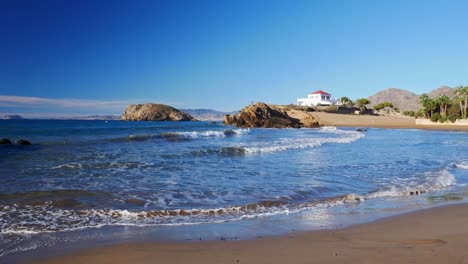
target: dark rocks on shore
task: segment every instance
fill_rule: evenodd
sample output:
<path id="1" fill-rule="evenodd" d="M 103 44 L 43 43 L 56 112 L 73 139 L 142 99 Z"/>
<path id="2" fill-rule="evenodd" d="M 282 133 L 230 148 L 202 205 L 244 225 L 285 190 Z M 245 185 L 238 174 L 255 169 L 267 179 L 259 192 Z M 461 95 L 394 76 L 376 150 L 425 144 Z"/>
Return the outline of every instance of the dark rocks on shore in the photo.
<path id="1" fill-rule="evenodd" d="M 31 142 L 30 142 L 27 140 L 21 139 L 16 142 L 16 143 L 20 145 L 32 145 Z"/>
<path id="2" fill-rule="evenodd" d="M 0 145 L 11 145 L 12 143 L 13 142 L 9 139 L 5 138 L 1 139 L 0 140 Z"/>
<path id="3" fill-rule="evenodd" d="M 225 115 L 223 123 L 224 124 L 234 125 L 238 127 L 253 127 L 276 128 L 299 128 L 305 126 L 301 119 L 292 117 L 288 115 L 288 111 L 284 107 L 278 106 L 271 106 L 264 103 L 258 102 L 260 103 L 253 104 L 246 107 L 237 114 L 235 115 Z M 310 127 L 317 127 L 319 123 L 315 122 L 313 125 L 307 125 Z M 309 114 L 305 115 L 304 113 L 304 118 L 312 118 Z"/>
<path id="4" fill-rule="evenodd" d="M 148 103 L 146 104 L 141 104 L 129 105 L 125 110 L 120 120 L 135 121 L 197 121 L 189 114 L 167 105 L 159 104 Z"/>
<path id="5" fill-rule="evenodd" d="M 4 139 L 0 139 L 0 145 L 11 145 L 14 143 L 11 140 L 7 138 L 2 138 Z M 27 140 L 21 139 L 15 142 L 18 145 L 31 145 L 33 144 L 29 141 Z"/>

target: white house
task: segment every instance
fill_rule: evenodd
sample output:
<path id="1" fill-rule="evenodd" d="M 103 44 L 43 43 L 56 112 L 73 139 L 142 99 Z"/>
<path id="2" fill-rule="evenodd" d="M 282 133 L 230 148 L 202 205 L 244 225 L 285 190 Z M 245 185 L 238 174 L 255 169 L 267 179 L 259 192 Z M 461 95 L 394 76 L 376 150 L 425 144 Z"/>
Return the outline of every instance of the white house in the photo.
<path id="1" fill-rule="evenodd" d="M 309 94 L 307 98 L 298 98 L 297 101 L 297 105 L 302 106 L 308 106 L 327 105 L 331 105 L 332 103 L 331 94 L 325 92 L 321 90 L 319 90 Z"/>

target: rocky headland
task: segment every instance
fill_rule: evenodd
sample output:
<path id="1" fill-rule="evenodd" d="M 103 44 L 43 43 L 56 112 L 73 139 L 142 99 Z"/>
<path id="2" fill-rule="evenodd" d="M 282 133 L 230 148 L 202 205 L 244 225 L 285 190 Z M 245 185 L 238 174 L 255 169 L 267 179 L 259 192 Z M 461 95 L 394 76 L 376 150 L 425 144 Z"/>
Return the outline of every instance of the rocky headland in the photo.
<path id="1" fill-rule="evenodd" d="M 260 102 L 258 103 L 249 105 L 243 109 L 238 113 L 234 115 L 225 115 L 223 124 L 227 124 L 245 128 L 250 127 L 279 128 L 289 128 L 312 127 L 317 127 L 320 125 L 317 121 L 307 109 L 292 106 L 270 105 Z"/>
<path id="2" fill-rule="evenodd" d="M 133 121 L 197 121 L 189 114 L 167 105 L 159 104 L 148 103 L 146 104 L 141 104 L 129 105 L 125 110 L 120 120 Z"/>

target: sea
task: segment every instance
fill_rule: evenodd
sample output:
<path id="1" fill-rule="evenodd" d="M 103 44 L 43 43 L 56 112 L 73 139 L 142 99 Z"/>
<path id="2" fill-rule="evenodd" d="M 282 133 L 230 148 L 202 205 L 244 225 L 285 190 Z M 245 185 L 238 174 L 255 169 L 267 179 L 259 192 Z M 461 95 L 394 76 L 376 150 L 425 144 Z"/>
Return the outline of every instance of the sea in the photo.
<path id="1" fill-rule="evenodd" d="M 445 204 L 465 202 L 468 192 L 468 132 L 368 128 L 358 132 L 356 128 L 327 127 L 292 129 L 238 128 L 210 122 L 158 122 L 43 120 L 0 120 L 0 138 L 29 140 L 33 145 L 0 145 L 0 264 L 58 254 L 92 246 L 126 242 L 157 241 L 235 240 L 280 235 L 310 230 L 331 229 L 377 220 L 384 217 Z"/>

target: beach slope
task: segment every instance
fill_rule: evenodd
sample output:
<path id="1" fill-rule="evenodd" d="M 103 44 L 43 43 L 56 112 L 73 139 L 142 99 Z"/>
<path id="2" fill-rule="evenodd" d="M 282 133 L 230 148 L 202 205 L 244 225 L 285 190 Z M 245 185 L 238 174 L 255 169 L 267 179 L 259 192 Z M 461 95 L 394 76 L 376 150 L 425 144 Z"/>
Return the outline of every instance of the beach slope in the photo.
<path id="1" fill-rule="evenodd" d="M 389 218 L 375 222 L 338 230 L 326 230 L 314 232 L 294 233 L 286 236 L 239 241 L 188 242 L 180 243 L 139 243 L 102 247 L 77 253 L 63 257 L 35 262 L 44 264 L 63 263 L 201 263 L 205 264 L 216 263 L 382 263 L 422 263 L 426 264 L 437 263 L 468 263 L 468 213 L 468 205 L 461 204 L 434 208 L 413 213 Z"/>

